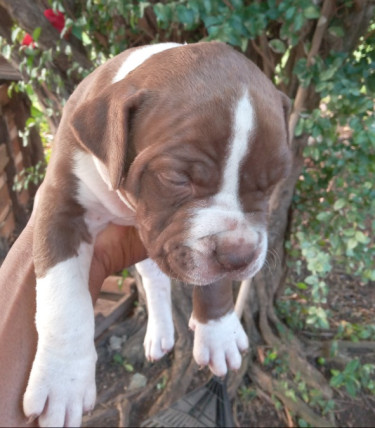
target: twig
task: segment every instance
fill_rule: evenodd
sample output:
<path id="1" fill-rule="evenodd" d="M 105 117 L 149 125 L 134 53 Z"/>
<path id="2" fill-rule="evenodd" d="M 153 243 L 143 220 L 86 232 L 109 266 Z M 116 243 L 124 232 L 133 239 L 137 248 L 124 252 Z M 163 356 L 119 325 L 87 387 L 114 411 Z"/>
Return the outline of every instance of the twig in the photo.
<path id="1" fill-rule="evenodd" d="M 229 0 L 223 0 L 223 2 L 229 9 L 234 10 L 235 8 L 231 3 Z"/>
<path id="2" fill-rule="evenodd" d="M 251 44 L 255 51 L 259 54 L 263 61 L 263 70 L 268 77 L 272 77 L 275 68 L 273 63 L 272 62 L 263 51 L 256 43 L 254 40 L 251 40 Z"/>
<path id="3" fill-rule="evenodd" d="M 129 426 L 129 417 L 131 406 L 130 401 L 125 398 L 124 398 L 120 400 L 119 401 L 116 405 L 119 415 L 119 420 L 118 427 L 120 428 Z"/>
<path id="4" fill-rule="evenodd" d="M 251 279 L 247 279 L 247 280 L 242 281 L 240 287 L 238 295 L 236 300 L 235 307 L 235 312 L 237 315 L 239 319 L 241 319 L 243 312 L 247 299 L 247 297 L 249 293 L 251 285 Z"/>
<path id="5" fill-rule="evenodd" d="M 307 68 L 311 65 L 313 59 L 317 54 L 320 48 L 324 34 L 327 28 L 335 5 L 335 1 L 329 0 L 324 0 L 321 12 L 321 15 L 318 21 L 312 40 L 311 48 L 307 57 Z M 289 131 L 290 139 L 293 140 L 295 129 L 301 113 L 304 107 L 307 97 L 309 88 L 299 85 L 294 103 L 293 111 L 290 117 L 289 124 Z"/>

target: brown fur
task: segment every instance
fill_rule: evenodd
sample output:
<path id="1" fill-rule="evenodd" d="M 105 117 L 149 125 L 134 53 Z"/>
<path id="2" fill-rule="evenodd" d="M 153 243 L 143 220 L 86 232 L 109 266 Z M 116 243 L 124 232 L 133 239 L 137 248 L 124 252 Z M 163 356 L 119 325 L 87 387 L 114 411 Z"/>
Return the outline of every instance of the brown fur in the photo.
<path id="1" fill-rule="evenodd" d="M 213 320 L 218 319 L 230 312 L 234 308 L 233 301 L 233 295 L 232 280 L 224 279 L 213 284 L 202 287 L 194 287 L 193 294 L 193 314 L 194 319 L 200 322 L 206 322 L 209 320 Z"/>
<path id="2" fill-rule="evenodd" d="M 137 208 L 137 219 L 141 237 L 150 255 L 166 273 L 171 273 L 170 262 L 186 272 L 192 266 L 193 260 L 187 248 L 181 245 L 185 238 L 191 209 L 208 205 L 212 196 L 218 192 L 231 129 L 232 114 L 231 107 L 246 87 L 255 109 L 256 131 L 251 140 L 252 149 L 241 165 L 240 200 L 245 212 L 251 214 L 260 224 L 266 224 L 268 203 L 273 187 L 288 174 L 290 163 L 286 119 L 288 104 L 285 99 L 255 65 L 231 48 L 221 43 L 202 43 L 169 50 L 154 55 L 118 83 L 111 84 L 113 77 L 131 51 L 127 51 L 100 67 L 80 84 L 66 105 L 38 210 L 34 251 L 37 276 L 43 276 L 51 266 L 74 255 L 80 243 L 91 239 L 83 219 L 84 212 L 75 194 L 75 179 L 71 172 L 72 165 L 71 154 L 75 148 L 80 147 L 96 156 L 107 166 L 113 188 L 119 188 Z M 202 299 L 197 314 L 202 320 L 205 313 L 213 317 L 232 307 L 232 299 L 227 287 L 215 287 L 215 293 L 196 291 Z"/>

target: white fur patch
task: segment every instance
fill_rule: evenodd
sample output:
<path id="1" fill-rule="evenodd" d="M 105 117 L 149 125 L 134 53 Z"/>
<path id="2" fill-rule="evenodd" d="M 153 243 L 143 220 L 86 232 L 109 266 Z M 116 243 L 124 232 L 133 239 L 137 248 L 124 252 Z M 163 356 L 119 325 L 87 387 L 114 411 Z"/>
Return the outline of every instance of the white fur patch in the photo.
<path id="1" fill-rule="evenodd" d="M 228 369 L 237 370 L 240 368 L 242 359 L 241 352 L 247 350 L 249 345 L 247 336 L 235 312 L 231 312 L 216 320 L 210 320 L 206 323 L 201 323 L 192 317 L 189 322 L 189 326 L 194 332 L 194 342 L 193 355 L 195 360 L 199 366 L 204 366 L 208 365 L 211 371 L 218 376 L 223 376 L 227 373 Z"/>
<path id="2" fill-rule="evenodd" d="M 85 215 L 85 219 L 90 231 L 94 236 L 110 222 L 122 225 L 134 225 L 135 221 L 134 210 L 124 197 L 120 197 L 119 192 L 111 190 L 106 169 L 102 163 L 92 155 L 78 149 L 74 154 L 74 165 L 73 172 L 79 180 L 78 189 L 78 199 L 80 203 L 87 211 Z"/>
<path id="3" fill-rule="evenodd" d="M 113 79 L 112 83 L 115 83 L 123 79 L 132 71 L 139 66 L 154 54 L 161 52 L 165 50 L 177 47 L 182 45 L 175 43 L 162 43 L 141 47 L 130 54 L 126 60 L 122 65 L 118 71 Z"/>
<path id="4" fill-rule="evenodd" d="M 167 352 L 171 350 L 174 344 L 174 328 L 172 315 L 171 292 L 170 280 L 151 259 L 147 259 L 135 265 L 142 278 L 143 286 L 145 290 L 147 303 L 148 315 L 147 329 L 144 342 L 145 354 L 147 359 L 151 361 L 160 360 Z"/>
<path id="5" fill-rule="evenodd" d="M 229 148 L 229 153 L 223 173 L 223 179 L 221 189 L 214 199 L 219 204 L 224 202 L 225 205 L 234 206 L 240 210 L 240 204 L 238 196 L 239 192 L 239 176 L 241 164 L 246 154 L 250 150 L 249 143 L 250 134 L 254 127 L 254 112 L 247 92 L 246 90 L 235 106 L 232 136 Z"/>
<path id="6" fill-rule="evenodd" d="M 39 426 L 80 426 L 82 413 L 93 408 L 95 403 L 96 390 L 95 381 L 95 364 L 97 358 L 94 343 L 94 314 L 91 297 L 88 288 L 88 268 L 92 255 L 92 246 L 87 244 L 81 244 L 78 252 L 78 256 L 59 263 L 50 269 L 44 277 L 37 280 L 37 302 L 36 325 L 38 333 L 38 345 L 24 399 L 24 410 L 27 417 L 36 417 L 40 415 L 39 420 Z"/>
<path id="7" fill-rule="evenodd" d="M 222 231 L 223 225 L 223 221 L 228 219 L 239 222 L 244 221 L 244 215 L 239 200 L 239 175 L 241 163 L 244 157 L 249 150 L 249 136 L 254 127 L 254 112 L 248 95 L 246 90 L 234 108 L 232 134 L 226 162 L 224 167 L 222 184 L 220 190 L 212 199 L 212 203 L 210 207 L 196 210 L 194 214 L 190 227 L 190 237 L 189 242 L 194 246 L 194 241 L 204 236 L 211 235 Z M 216 217 L 220 220 L 217 222 L 211 220 Z"/>

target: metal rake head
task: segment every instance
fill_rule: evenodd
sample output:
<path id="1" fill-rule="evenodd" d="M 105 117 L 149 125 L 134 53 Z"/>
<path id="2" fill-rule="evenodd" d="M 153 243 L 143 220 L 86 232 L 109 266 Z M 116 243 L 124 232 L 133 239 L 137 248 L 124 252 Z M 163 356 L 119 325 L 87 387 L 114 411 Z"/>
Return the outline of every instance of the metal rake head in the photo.
<path id="1" fill-rule="evenodd" d="M 187 394 L 173 404 L 168 408 L 156 414 L 142 423 L 140 427 L 233 427 L 234 423 L 231 411 L 231 407 L 227 392 L 225 381 L 213 376 L 206 384 Z"/>

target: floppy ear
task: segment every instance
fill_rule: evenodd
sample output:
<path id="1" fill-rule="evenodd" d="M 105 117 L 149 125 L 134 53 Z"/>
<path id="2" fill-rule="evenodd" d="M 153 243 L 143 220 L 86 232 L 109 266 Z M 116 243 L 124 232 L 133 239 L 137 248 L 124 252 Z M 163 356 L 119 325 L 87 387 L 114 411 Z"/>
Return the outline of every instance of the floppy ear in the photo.
<path id="1" fill-rule="evenodd" d="M 281 97 L 283 109 L 285 124 L 286 128 L 287 142 L 290 147 L 290 142 L 289 123 L 289 118 L 291 111 L 292 103 L 289 97 L 284 93 L 280 91 L 279 92 Z"/>
<path id="2" fill-rule="evenodd" d="M 110 181 L 113 189 L 118 189 L 124 170 L 127 155 L 129 148 L 129 125 L 131 114 L 139 105 L 146 92 L 142 90 L 132 94 L 124 94 L 124 87 L 121 88 L 114 84 L 100 95 L 85 102 L 76 110 L 70 123 L 73 133 L 81 145 L 101 161 L 106 167 L 108 171 Z"/>

